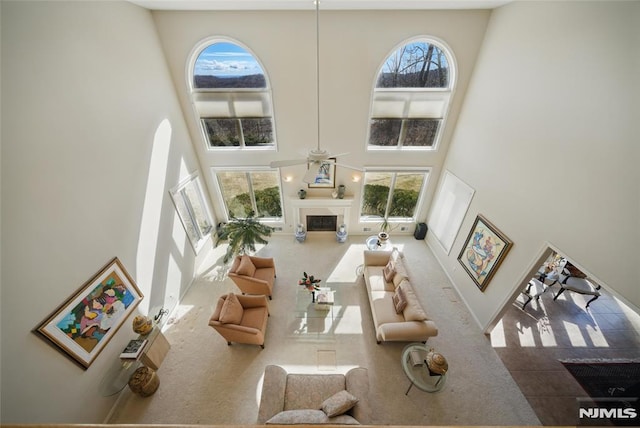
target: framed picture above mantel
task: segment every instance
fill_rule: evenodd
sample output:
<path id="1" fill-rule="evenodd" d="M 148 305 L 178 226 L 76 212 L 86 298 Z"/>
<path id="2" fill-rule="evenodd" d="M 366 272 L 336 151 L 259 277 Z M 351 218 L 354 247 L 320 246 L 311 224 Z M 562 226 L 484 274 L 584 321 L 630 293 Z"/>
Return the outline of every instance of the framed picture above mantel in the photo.
<path id="1" fill-rule="evenodd" d="M 307 164 L 309 170 L 313 169 L 315 172 L 315 177 L 312 183 L 308 183 L 308 188 L 335 188 L 336 158 L 329 158 L 329 161 L 312 162 Z"/>
<path id="2" fill-rule="evenodd" d="M 116 257 L 110 261 L 78 290 L 66 300 L 46 319 L 33 330 L 51 344 L 56 347 L 84 368 L 88 368 L 140 302 L 143 297 L 135 282 L 118 258 Z"/>
<path id="3" fill-rule="evenodd" d="M 482 215 L 477 215 L 475 220 L 459 254 L 458 260 L 480 290 L 484 291 L 502 262 L 511 248 L 513 244 L 506 236 Z"/>

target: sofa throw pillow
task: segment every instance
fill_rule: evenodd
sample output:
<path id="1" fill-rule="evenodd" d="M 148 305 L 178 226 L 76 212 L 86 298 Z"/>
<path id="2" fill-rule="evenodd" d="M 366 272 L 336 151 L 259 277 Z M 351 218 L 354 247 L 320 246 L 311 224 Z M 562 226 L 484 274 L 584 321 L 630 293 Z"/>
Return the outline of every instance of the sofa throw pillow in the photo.
<path id="1" fill-rule="evenodd" d="M 219 321 L 224 324 L 240 324 L 243 314 L 243 308 L 240 302 L 235 294 L 230 293 L 225 300 L 225 301 L 220 312 Z"/>
<path id="2" fill-rule="evenodd" d="M 383 269 L 383 275 L 385 282 L 390 282 L 392 281 L 394 277 L 396 272 L 394 262 L 390 260 L 387 264 Z"/>
<path id="3" fill-rule="evenodd" d="M 304 409 L 299 409 L 297 410 L 287 410 L 278 413 L 264 423 L 267 424 L 287 425 L 302 424 L 312 425 L 319 424 L 344 425 L 359 425 L 359 422 L 354 418 L 348 415 L 340 415 L 336 417 L 329 418 L 322 410 Z"/>
<path id="4" fill-rule="evenodd" d="M 343 390 L 336 393 L 324 401 L 321 406 L 321 410 L 329 417 L 337 416 L 342 414 L 354 407 L 358 401 L 358 399 L 347 391 Z"/>
<path id="5" fill-rule="evenodd" d="M 236 269 L 236 274 L 241 275 L 253 277 L 255 273 L 256 268 L 251 259 L 249 255 L 243 255 L 237 270 Z"/>
<path id="6" fill-rule="evenodd" d="M 409 282 L 405 280 L 399 286 L 403 291 L 407 300 L 407 304 L 403 311 L 403 315 L 406 321 L 423 321 L 428 319 L 428 318 L 422 307 Z"/>
<path id="7" fill-rule="evenodd" d="M 396 313 L 397 314 L 401 314 L 404 310 L 407 305 L 407 300 L 403 290 L 402 287 L 397 287 L 392 297 L 392 299 Z"/>
<path id="8" fill-rule="evenodd" d="M 393 280 L 394 288 L 398 287 L 402 281 L 410 279 L 408 277 L 408 275 L 406 269 L 402 261 L 399 261 L 395 263 L 395 276 L 394 274 Z"/>

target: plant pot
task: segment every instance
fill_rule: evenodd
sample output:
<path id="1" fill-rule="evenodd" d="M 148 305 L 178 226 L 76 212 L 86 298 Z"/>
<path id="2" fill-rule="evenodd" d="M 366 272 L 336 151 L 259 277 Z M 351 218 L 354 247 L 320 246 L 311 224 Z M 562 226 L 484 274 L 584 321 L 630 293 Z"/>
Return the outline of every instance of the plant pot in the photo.
<path id="1" fill-rule="evenodd" d="M 131 390 L 139 395 L 143 397 L 147 397 L 155 393 L 159 386 L 159 378 L 154 370 L 145 366 L 141 366 L 132 375 L 128 383 Z"/>
<path id="2" fill-rule="evenodd" d="M 386 232 L 380 232 L 378 235 L 378 239 L 382 242 L 386 242 L 389 238 L 389 234 Z"/>

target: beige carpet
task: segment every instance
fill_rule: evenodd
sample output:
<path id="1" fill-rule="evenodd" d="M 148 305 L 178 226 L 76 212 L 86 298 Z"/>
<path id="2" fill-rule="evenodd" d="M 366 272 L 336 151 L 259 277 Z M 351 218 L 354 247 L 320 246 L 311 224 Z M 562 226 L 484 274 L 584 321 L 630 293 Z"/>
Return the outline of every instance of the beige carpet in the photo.
<path id="1" fill-rule="evenodd" d="M 229 346 L 207 323 L 218 296 L 238 289 L 226 276 L 220 260 L 224 248 L 218 248 L 165 326 L 165 333 L 172 347 L 159 371 L 160 387 L 154 395 L 143 399 L 125 389 L 109 422 L 122 424 L 208 424 L 231 425 L 254 424 L 256 420 L 264 367 L 269 364 L 281 365 L 291 372 L 308 373 L 345 373 L 350 367 L 360 366 L 368 368 L 370 377 L 372 420 L 374 424 L 391 425 L 539 425 L 540 422 L 497 355 L 470 315 L 426 244 L 410 236 L 392 237 L 393 243 L 405 252 L 415 289 L 428 314 L 439 325 L 439 334 L 427 343 L 447 357 L 450 369 L 446 385 L 439 393 L 426 393 L 414 387 L 405 395 L 409 383 L 400 366 L 400 355 L 406 343 L 376 344 L 363 277 L 359 273 L 365 236 L 350 236 L 346 243 L 339 244 L 331 234 L 310 234 L 305 243 L 299 243 L 289 236 L 273 236 L 268 245 L 259 250 L 257 255 L 276 258 L 277 274 L 264 351 L 256 346 L 236 344 Z M 303 270 L 322 278 L 322 285 L 337 289 L 336 304 L 324 319 L 309 319 L 295 309 L 307 305 L 302 299 L 311 297 L 300 293 L 297 281 Z"/>

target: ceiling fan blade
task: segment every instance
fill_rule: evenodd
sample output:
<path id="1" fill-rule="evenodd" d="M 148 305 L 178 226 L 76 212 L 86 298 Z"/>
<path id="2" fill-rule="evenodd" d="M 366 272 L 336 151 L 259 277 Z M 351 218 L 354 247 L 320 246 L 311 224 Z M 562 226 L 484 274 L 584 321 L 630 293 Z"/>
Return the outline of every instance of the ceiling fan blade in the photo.
<path id="1" fill-rule="evenodd" d="M 337 166 L 343 167 L 345 168 L 355 170 L 361 172 L 365 170 L 363 168 L 349 165 L 336 162 L 332 162 Z"/>
<path id="2" fill-rule="evenodd" d="M 292 159 L 290 160 L 273 161 L 269 163 L 271 168 L 276 168 L 290 166 L 296 165 L 305 164 L 307 163 L 307 159 Z"/>
<path id="3" fill-rule="evenodd" d="M 304 176 L 303 175 L 302 181 L 306 183 L 315 183 L 316 178 L 317 174 L 317 169 L 316 169 L 312 167 L 308 169 Z"/>
<path id="4" fill-rule="evenodd" d="M 345 152 L 343 153 L 335 154 L 331 154 L 328 156 L 336 158 L 339 157 L 344 156 L 349 154 L 349 152 Z"/>

